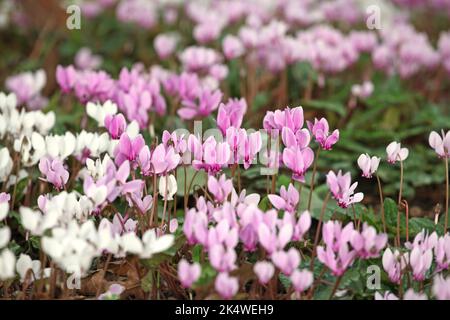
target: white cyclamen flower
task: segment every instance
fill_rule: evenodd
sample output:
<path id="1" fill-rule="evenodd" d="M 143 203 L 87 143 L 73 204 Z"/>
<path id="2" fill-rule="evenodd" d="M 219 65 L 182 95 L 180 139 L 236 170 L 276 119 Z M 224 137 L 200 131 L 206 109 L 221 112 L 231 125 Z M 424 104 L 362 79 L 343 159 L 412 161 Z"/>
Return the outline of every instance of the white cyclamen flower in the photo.
<path id="1" fill-rule="evenodd" d="M 167 175 L 169 176 L 164 176 L 160 177 L 159 182 L 159 193 L 163 198 L 165 200 L 173 200 L 173 196 L 177 191 L 177 182 L 174 176 L 175 175 Z"/>

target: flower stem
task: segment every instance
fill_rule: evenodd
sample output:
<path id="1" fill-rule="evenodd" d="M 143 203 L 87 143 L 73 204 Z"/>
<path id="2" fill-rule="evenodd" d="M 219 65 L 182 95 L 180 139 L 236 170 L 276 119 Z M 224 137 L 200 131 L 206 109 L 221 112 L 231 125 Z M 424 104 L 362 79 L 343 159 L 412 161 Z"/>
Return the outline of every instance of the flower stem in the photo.
<path id="1" fill-rule="evenodd" d="M 444 234 L 447 230 L 448 224 L 449 204 L 449 162 L 447 157 L 445 160 L 446 182 L 446 212 L 445 221 L 445 225 Z"/>
<path id="2" fill-rule="evenodd" d="M 331 300 L 335 294 L 338 288 L 340 283 L 343 276 L 342 274 L 341 276 L 339 276 L 336 280 L 335 284 L 330 295 L 329 300 Z"/>
<path id="3" fill-rule="evenodd" d="M 309 211 L 311 207 L 312 193 L 313 195 L 314 185 L 315 176 L 317 168 L 317 164 L 320 153 L 320 147 L 317 151 L 316 156 L 314 160 L 313 170 L 310 185 L 310 191 L 308 201 L 308 211 Z"/>
<path id="4" fill-rule="evenodd" d="M 313 250 L 312 250 L 310 266 L 310 270 L 313 271 L 314 265 L 314 261 L 316 254 L 316 248 L 319 242 L 319 237 L 323 219 L 326 207 L 327 204 L 330 197 L 330 192 L 328 192 L 328 193 L 323 203 L 323 204 L 319 220 L 316 231 L 314 242 Z"/>
<path id="5" fill-rule="evenodd" d="M 384 233 L 388 232 L 387 231 L 385 217 L 384 204 L 383 195 L 380 178 L 379 177 L 377 173 L 376 175 L 380 200 L 381 216 L 382 220 L 383 228 Z"/>
<path id="6" fill-rule="evenodd" d="M 402 198 L 403 184 L 403 161 L 400 161 L 400 185 L 398 201 L 398 206 L 400 206 Z"/>

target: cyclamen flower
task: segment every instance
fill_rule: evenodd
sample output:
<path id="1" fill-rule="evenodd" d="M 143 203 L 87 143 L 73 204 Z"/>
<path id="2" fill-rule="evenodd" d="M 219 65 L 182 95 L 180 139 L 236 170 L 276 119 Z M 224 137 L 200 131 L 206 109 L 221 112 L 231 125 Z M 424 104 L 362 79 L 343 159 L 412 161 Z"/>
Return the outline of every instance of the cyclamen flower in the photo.
<path id="1" fill-rule="evenodd" d="M 275 271 L 273 264 L 267 261 L 260 261 L 256 262 L 253 268 L 254 271 L 257 276 L 260 283 L 261 284 L 267 284 L 273 276 Z"/>
<path id="2" fill-rule="evenodd" d="M 418 281 L 422 281 L 425 279 L 425 275 L 428 270 L 431 266 L 433 257 L 433 254 L 431 249 L 426 250 L 422 250 L 418 247 L 416 247 L 411 251 L 409 260 L 412 270 L 414 279 Z"/>
<path id="3" fill-rule="evenodd" d="M 445 135 L 443 131 L 442 134 L 442 138 L 438 133 L 434 131 L 430 133 L 429 139 L 429 143 L 431 147 L 435 150 L 439 157 L 444 158 L 450 158 L 450 131 L 448 131 Z"/>
<path id="4" fill-rule="evenodd" d="M 107 292 L 103 293 L 98 296 L 98 300 L 115 300 L 119 299 L 123 291 L 125 291 L 125 287 L 121 285 L 117 284 L 111 284 Z"/>
<path id="5" fill-rule="evenodd" d="M 248 135 L 247 136 L 247 132 L 243 137 L 242 141 L 240 141 L 239 155 L 244 162 L 244 169 L 248 169 L 256 157 L 262 146 L 262 141 L 260 132 L 255 132 Z"/>
<path id="6" fill-rule="evenodd" d="M 174 176 L 175 175 L 167 175 L 165 176 L 161 176 L 159 180 L 159 189 L 158 191 L 164 200 L 173 200 L 173 196 L 176 194 L 177 190 L 177 182 Z"/>
<path id="7" fill-rule="evenodd" d="M 216 291 L 220 294 L 223 299 L 230 299 L 237 293 L 239 289 L 239 285 L 238 280 L 236 277 L 232 277 L 227 274 L 229 273 L 225 273 L 223 272 L 218 274 L 215 281 L 215 287 Z"/>
<path id="8" fill-rule="evenodd" d="M 258 229 L 258 238 L 261 245 L 270 255 L 278 250 L 283 250 L 286 245 L 291 241 L 293 234 L 293 228 L 292 224 L 288 223 L 279 228 L 278 231 L 274 228 L 270 228 L 264 223 L 260 223 Z"/>
<path id="9" fill-rule="evenodd" d="M 119 139 L 127 127 L 126 121 L 124 117 L 124 116 L 120 113 L 116 115 L 112 115 L 108 114 L 104 119 L 104 123 L 106 128 L 112 139 Z"/>
<path id="10" fill-rule="evenodd" d="M 99 68 L 103 62 L 101 56 L 97 55 L 94 55 L 90 49 L 86 47 L 82 47 L 77 53 L 75 57 L 75 64 L 79 69 L 84 70 L 94 70 Z"/>
<path id="11" fill-rule="evenodd" d="M 397 249 L 392 253 L 391 249 L 387 248 L 384 253 L 382 259 L 383 268 L 388 274 L 390 281 L 394 283 L 399 283 L 402 275 L 403 270 L 408 266 L 409 257 L 408 253 L 401 254 Z"/>
<path id="12" fill-rule="evenodd" d="M 224 39 L 222 44 L 223 50 L 223 52 L 226 58 L 230 60 L 233 59 L 237 58 L 244 54 L 245 50 L 245 49 L 242 43 L 239 38 L 232 35 L 227 35 Z"/>
<path id="13" fill-rule="evenodd" d="M 282 210 L 286 211 L 290 213 L 295 213 L 296 208 L 299 201 L 299 194 L 298 192 L 292 183 L 290 183 L 287 190 L 285 186 L 281 186 L 280 191 L 280 196 L 273 194 L 268 195 L 268 197 L 273 206 L 278 210 Z"/>
<path id="14" fill-rule="evenodd" d="M 379 256 L 381 250 L 386 246 L 388 238 L 386 234 L 381 234 L 377 235 L 375 227 L 369 226 L 365 223 L 363 229 L 361 233 L 355 230 L 350 238 L 350 242 L 352 246 L 357 252 L 358 256 L 364 259 L 374 258 Z"/>
<path id="15" fill-rule="evenodd" d="M 236 128 L 240 128 L 242 123 L 243 117 L 246 112 L 247 108 L 247 104 L 244 98 L 239 99 L 229 99 L 226 104 L 222 103 L 219 106 L 217 118 L 217 126 L 221 131 L 224 136 L 228 128 L 232 127 Z"/>
<path id="16" fill-rule="evenodd" d="M 145 142 L 143 138 L 140 134 L 134 138 L 130 138 L 127 133 L 123 133 L 120 138 L 119 143 L 116 147 L 114 151 L 116 165 L 120 165 L 126 160 L 133 162 L 136 160 L 141 150 L 145 146 Z"/>
<path id="17" fill-rule="evenodd" d="M 188 141 L 188 149 L 193 155 L 194 160 L 192 161 L 192 165 L 194 169 L 199 170 L 203 169 L 210 174 L 214 174 L 221 171 L 222 167 L 226 165 L 230 159 L 231 153 L 230 146 L 225 142 L 216 142 L 213 136 L 210 137 L 202 144 L 196 136 L 190 134 Z"/>
<path id="18" fill-rule="evenodd" d="M 405 161 L 407 158 L 409 154 L 409 150 L 406 148 L 401 148 L 401 144 L 397 142 L 394 141 L 388 145 L 386 149 L 387 157 L 387 161 L 392 164 L 398 161 Z"/>
<path id="19" fill-rule="evenodd" d="M 58 84 L 61 88 L 62 92 L 67 94 L 73 90 L 77 79 L 78 74 L 75 68 L 71 65 L 65 67 L 58 65 L 56 71 L 56 79 L 58 83 Z"/>
<path id="20" fill-rule="evenodd" d="M 177 43 L 177 39 L 176 36 L 168 34 L 160 34 L 155 37 L 154 42 L 154 47 L 160 59 L 166 59 L 170 56 L 172 55 L 176 48 Z"/>
<path id="21" fill-rule="evenodd" d="M 142 173 L 147 176 L 153 173 L 158 175 L 165 174 L 175 169 L 178 165 L 181 159 L 180 155 L 176 153 L 173 147 L 171 146 L 167 148 L 163 144 L 159 144 L 151 153 L 148 146 L 144 146 L 140 151 L 138 160 Z"/>
<path id="22" fill-rule="evenodd" d="M 198 116 L 205 117 L 211 114 L 215 110 L 217 109 L 222 97 L 222 92 L 219 90 L 211 91 L 213 90 L 203 89 L 194 100 L 182 100 L 182 107 L 177 112 L 180 117 L 187 120 L 192 119 Z"/>
<path id="23" fill-rule="evenodd" d="M 444 278 L 442 274 L 438 274 L 434 277 L 433 282 L 433 284 L 432 289 L 433 293 L 438 300 L 450 300 L 450 277 Z"/>
<path id="24" fill-rule="evenodd" d="M 297 249 L 291 247 L 287 252 L 281 251 L 274 252 L 271 256 L 272 261 L 285 275 L 290 276 L 293 272 L 299 265 L 301 261 L 300 255 Z"/>
<path id="25" fill-rule="evenodd" d="M 314 158 L 314 153 L 309 147 L 302 149 L 295 147 L 285 148 L 283 152 L 283 162 L 292 172 L 292 178 L 297 181 L 301 182 L 305 182 L 305 178 L 304 176 L 308 168 L 312 165 Z"/>
<path id="26" fill-rule="evenodd" d="M 324 117 L 319 120 L 315 119 L 313 123 L 307 120 L 307 124 L 309 129 L 317 141 L 324 150 L 331 150 L 332 146 L 339 140 L 339 130 L 337 129 L 333 131 L 330 136 L 329 130 L 329 126 L 328 122 Z"/>
<path id="27" fill-rule="evenodd" d="M 341 171 L 340 169 L 337 175 L 331 170 L 327 175 L 327 184 L 333 196 L 337 200 L 339 207 L 346 208 L 352 204 L 360 202 L 363 200 L 364 194 L 360 192 L 355 194 L 353 194 L 358 184 L 357 181 L 351 185 L 351 176 L 349 172 L 343 175 Z"/>
<path id="28" fill-rule="evenodd" d="M 22 106 L 25 105 L 29 109 L 34 110 L 43 108 L 47 104 L 47 99 L 42 96 L 41 92 L 44 87 L 46 83 L 46 76 L 45 71 L 41 69 L 35 72 L 26 72 L 7 78 L 6 83 L 6 88 L 15 94 L 17 98 L 17 104 Z"/>
<path id="29" fill-rule="evenodd" d="M 56 189 L 62 190 L 67 182 L 69 177 L 69 172 L 64 168 L 64 164 L 60 159 L 48 157 L 45 157 L 40 159 L 39 165 L 39 169 L 45 176 L 48 182 L 54 185 Z"/>
<path id="30" fill-rule="evenodd" d="M 235 250 L 232 248 L 228 248 L 220 244 L 214 244 L 209 250 L 209 259 L 211 264 L 214 268 L 220 272 L 228 272 L 233 270 L 236 268 L 236 264 L 237 256 Z"/>
<path id="31" fill-rule="evenodd" d="M 367 178 L 371 178 L 372 176 L 377 170 L 381 159 L 380 158 L 375 156 L 371 157 L 367 154 L 361 154 L 357 160 L 359 168 L 363 171 L 362 176 Z"/>
<path id="32" fill-rule="evenodd" d="M 195 283 L 198 280 L 201 274 L 201 267 L 199 263 L 196 263 L 190 264 L 184 259 L 183 259 L 179 261 L 178 266 L 178 276 L 181 283 L 183 287 L 188 288 L 190 288 L 194 282 Z"/>
<path id="33" fill-rule="evenodd" d="M 434 249 L 434 253 L 437 266 L 437 270 L 438 272 L 443 270 L 448 269 L 448 268 L 450 264 L 450 236 L 448 233 L 438 239 L 433 249 Z"/>
<path id="34" fill-rule="evenodd" d="M 313 274 L 311 271 L 305 269 L 303 270 L 296 270 L 291 274 L 290 279 L 295 292 L 299 293 L 303 292 L 310 287 L 313 282 L 314 279 Z"/>
<path id="35" fill-rule="evenodd" d="M 218 179 L 217 179 L 213 176 L 209 176 L 208 181 L 208 190 L 213 194 L 216 201 L 220 203 L 224 202 L 231 193 L 231 192 L 233 188 L 233 184 L 231 179 L 226 179 L 226 175 L 224 174 Z"/>

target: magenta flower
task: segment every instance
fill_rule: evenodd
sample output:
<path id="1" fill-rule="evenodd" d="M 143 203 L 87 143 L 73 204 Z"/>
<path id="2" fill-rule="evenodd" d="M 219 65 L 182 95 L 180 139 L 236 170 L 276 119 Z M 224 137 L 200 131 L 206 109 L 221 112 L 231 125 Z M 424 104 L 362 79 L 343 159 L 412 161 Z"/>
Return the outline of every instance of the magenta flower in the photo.
<path id="1" fill-rule="evenodd" d="M 75 57 L 75 63 L 76 67 L 82 70 L 93 70 L 98 69 L 101 65 L 103 61 L 101 57 L 98 55 L 94 55 L 90 49 L 86 47 L 82 47 L 77 53 Z"/>
<path id="2" fill-rule="evenodd" d="M 221 203 L 225 201 L 231 193 L 233 186 L 232 180 L 230 179 L 227 180 L 225 174 L 224 174 L 218 179 L 217 179 L 213 176 L 209 176 L 208 181 L 208 189 L 212 194 L 217 202 Z"/>
<path id="3" fill-rule="evenodd" d="M 248 169 L 256 157 L 262 146 L 262 141 L 260 132 L 255 132 L 248 135 L 246 131 L 245 134 L 240 142 L 240 146 L 239 150 L 240 158 L 243 159 L 243 164 L 245 169 Z"/>
<path id="4" fill-rule="evenodd" d="M 164 175 L 173 170 L 177 167 L 181 160 L 181 156 L 176 152 L 172 146 L 166 148 L 164 144 L 159 144 L 151 153 L 148 146 L 144 146 L 140 151 L 138 161 L 142 173 L 146 176 L 153 174 Z"/>
<path id="5" fill-rule="evenodd" d="M 308 168 L 312 165 L 314 158 L 314 153 L 309 147 L 302 149 L 298 147 L 293 147 L 289 148 L 285 148 L 283 151 L 283 162 L 292 172 L 292 178 L 297 181 L 305 182 L 304 176 Z"/>
<path id="6" fill-rule="evenodd" d="M 221 272 L 216 278 L 215 283 L 215 289 L 220 295 L 223 299 L 230 299 L 237 293 L 239 289 L 239 285 L 238 280 L 236 277 L 232 277 L 228 275 L 228 273 Z"/>
<path id="7" fill-rule="evenodd" d="M 275 271 L 273 264 L 267 261 L 260 261 L 256 262 L 253 268 L 254 271 L 257 276 L 260 283 L 264 285 L 268 283 L 273 276 Z"/>
<path id="8" fill-rule="evenodd" d="M 222 97 L 222 92 L 219 90 L 212 91 L 208 89 L 202 89 L 199 93 L 195 100 L 182 100 L 182 108 L 178 109 L 177 113 L 181 118 L 189 120 L 194 118 L 198 116 L 203 117 L 210 115 L 213 111 L 217 109 Z"/>
<path id="9" fill-rule="evenodd" d="M 338 203 L 339 207 L 346 208 L 352 204 L 360 202 L 363 200 L 364 194 L 360 192 L 355 194 L 353 194 L 358 184 L 357 181 L 351 185 L 351 176 L 349 172 L 343 175 L 340 169 L 337 175 L 331 170 L 327 175 L 327 184 L 331 192 Z"/>
<path id="10" fill-rule="evenodd" d="M 434 253 L 437 266 L 437 271 L 448 269 L 448 268 L 450 264 L 450 235 L 446 234 L 438 239 L 433 249 L 434 249 Z"/>
<path id="11" fill-rule="evenodd" d="M 432 289 L 433 293 L 439 301 L 440 300 L 450 300 L 450 277 L 444 278 L 443 274 L 438 274 L 434 277 L 433 282 L 433 284 Z"/>
<path id="12" fill-rule="evenodd" d="M 331 150 L 332 146 L 339 140 L 339 130 L 337 129 L 333 131 L 330 136 L 329 130 L 329 126 L 328 122 L 324 117 L 319 120 L 315 118 L 314 123 L 307 121 L 308 127 L 315 139 L 320 145 L 322 149 L 327 150 Z"/>
<path id="13" fill-rule="evenodd" d="M 187 150 L 187 142 L 182 133 L 182 135 L 178 135 L 175 131 L 171 134 L 166 130 L 164 130 L 162 137 L 162 142 L 165 146 L 167 150 L 171 145 L 178 154 L 183 155 Z"/>
<path id="14" fill-rule="evenodd" d="M 77 72 L 74 67 L 70 65 L 66 67 L 65 68 L 59 65 L 57 66 L 56 75 L 56 79 L 62 91 L 66 94 L 70 92 L 74 89 L 75 83 L 77 80 Z"/>
<path id="15" fill-rule="evenodd" d="M 44 87 L 46 83 L 46 76 L 45 71 L 41 69 L 35 72 L 24 72 L 7 78 L 5 84 L 7 89 L 12 92 L 16 95 L 18 105 L 27 107 L 27 109 L 32 110 L 42 109 L 46 105 L 49 100 L 41 95 L 41 92 Z"/>
<path id="16" fill-rule="evenodd" d="M 283 127 L 282 132 L 282 140 L 285 146 L 289 148 L 290 147 L 298 147 L 302 149 L 306 148 L 309 145 L 310 141 L 310 135 L 308 130 L 306 129 L 300 129 L 295 132 L 295 133 L 288 127 Z"/>
<path id="17" fill-rule="evenodd" d="M 439 157 L 444 158 L 450 158 L 450 132 L 449 130 L 446 134 L 442 131 L 442 138 L 438 133 L 434 131 L 430 133 L 429 139 L 429 143 L 431 147 L 435 150 Z"/>
<path id="18" fill-rule="evenodd" d="M 124 116 L 120 113 L 116 115 L 107 114 L 104 120 L 105 126 L 109 133 L 112 139 L 119 139 L 121 136 L 123 132 L 125 132 L 127 125 Z"/>
<path id="19" fill-rule="evenodd" d="M 137 158 L 141 149 L 145 146 L 145 142 L 141 134 L 132 139 L 128 135 L 127 133 L 123 133 L 120 138 L 119 143 L 116 147 L 114 151 L 115 159 L 115 163 L 120 166 L 125 160 L 129 160 L 130 162 L 134 162 Z"/>
<path id="20" fill-rule="evenodd" d="M 244 115 L 247 110 L 247 105 L 245 99 L 241 98 L 242 99 L 229 99 L 226 104 L 221 103 L 219 106 L 217 118 L 217 126 L 221 131 L 224 136 L 227 131 L 227 129 L 231 127 L 236 128 L 240 128 L 243 120 Z"/>
<path id="21" fill-rule="evenodd" d="M 193 155 L 194 160 L 192 161 L 192 165 L 194 169 L 199 170 L 203 169 L 210 174 L 214 174 L 221 171 L 222 167 L 226 165 L 230 159 L 231 153 L 230 146 L 225 142 L 217 143 L 213 136 L 209 137 L 202 145 L 198 139 L 195 135 L 190 135 L 188 141 L 188 149 Z"/>
<path id="22" fill-rule="evenodd" d="M 364 259 L 375 258 L 379 256 L 382 249 L 386 246 L 388 238 L 386 234 L 381 234 L 377 235 L 375 228 L 364 223 L 363 229 L 361 233 L 355 230 L 350 238 L 350 242 L 352 246 L 356 251 L 358 256 Z"/>
<path id="23" fill-rule="evenodd" d="M 185 259 L 181 259 L 179 262 L 178 267 L 178 276 L 181 283 L 183 287 L 188 288 L 190 288 L 199 278 L 201 274 L 201 267 L 199 263 L 197 263 L 189 264 Z"/>
<path id="24" fill-rule="evenodd" d="M 78 73 L 77 79 L 74 85 L 75 93 L 79 101 L 84 104 L 88 102 L 104 102 L 112 97 L 114 89 L 114 80 L 110 76 L 110 75 L 103 71 L 97 71 L 86 70 Z"/>
<path id="25" fill-rule="evenodd" d="M 45 175 L 48 182 L 54 185 L 56 189 L 62 190 L 67 182 L 69 177 L 69 172 L 64 168 L 64 164 L 59 158 L 44 157 L 40 159 L 39 165 L 39 169 L 43 175 Z"/>
<path id="26" fill-rule="evenodd" d="M 304 116 L 302 107 L 298 107 L 291 109 L 288 106 L 284 111 L 278 110 L 272 112 L 270 111 L 266 113 L 263 121 L 263 125 L 264 129 L 268 130 L 277 129 L 281 131 L 284 127 L 288 128 L 295 134 L 297 131 L 302 129 L 304 122 Z"/>
<path id="27" fill-rule="evenodd" d="M 283 250 L 286 245 L 291 241 L 293 234 L 293 228 L 292 224 L 288 223 L 282 226 L 277 233 L 275 227 L 271 228 L 264 223 L 260 223 L 258 229 L 258 235 L 259 241 L 262 247 L 270 254 L 274 253 L 274 252 Z"/>
<path id="28" fill-rule="evenodd" d="M 297 222 L 294 227 L 293 238 L 294 241 L 298 241 L 303 239 L 303 237 L 307 232 L 309 229 L 311 225 L 311 216 L 309 212 L 305 210 L 300 216 Z"/>
<path id="29" fill-rule="evenodd" d="M 286 211 L 290 213 L 295 213 L 297 205 L 299 202 L 299 194 L 298 192 L 292 183 L 290 183 L 287 190 L 285 186 L 281 186 L 280 191 L 280 196 L 273 194 L 268 195 L 268 197 L 273 206 L 278 210 L 282 210 Z"/>

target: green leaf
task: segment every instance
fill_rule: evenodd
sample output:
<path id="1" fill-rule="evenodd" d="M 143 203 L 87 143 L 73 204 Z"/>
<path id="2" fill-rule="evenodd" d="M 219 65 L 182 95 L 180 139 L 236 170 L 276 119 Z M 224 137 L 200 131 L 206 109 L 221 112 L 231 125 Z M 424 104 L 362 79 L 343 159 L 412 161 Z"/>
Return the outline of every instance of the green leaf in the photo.
<path id="1" fill-rule="evenodd" d="M 184 168 L 180 167 L 177 170 L 177 196 L 184 196 L 185 180 L 186 182 L 186 191 L 191 183 L 191 188 L 189 194 L 192 194 L 194 191 L 194 187 L 195 185 L 204 187 L 206 183 L 207 175 L 203 170 L 197 171 L 191 167 L 186 167 L 186 180 L 185 175 Z"/>

